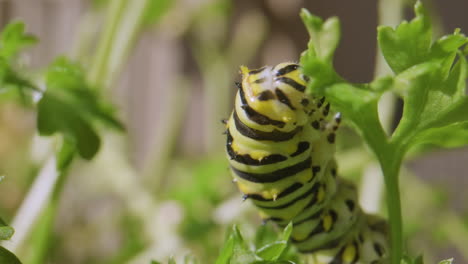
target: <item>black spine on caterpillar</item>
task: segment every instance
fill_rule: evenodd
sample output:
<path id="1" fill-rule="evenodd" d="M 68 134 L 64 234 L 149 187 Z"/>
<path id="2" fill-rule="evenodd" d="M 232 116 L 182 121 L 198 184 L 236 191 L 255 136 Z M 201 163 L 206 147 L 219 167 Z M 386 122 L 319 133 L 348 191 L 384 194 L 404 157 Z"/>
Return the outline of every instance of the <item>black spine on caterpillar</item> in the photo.
<path id="1" fill-rule="evenodd" d="M 324 97 L 314 97 L 305 93 L 307 79 L 301 72 L 298 63 L 282 63 L 275 66 L 251 70 L 246 67 L 241 67 L 242 83 L 236 83 L 238 90 L 235 100 L 235 107 L 226 124 L 227 143 L 226 150 L 234 180 L 243 195 L 243 199 L 250 199 L 259 210 L 262 219 L 274 221 L 282 227 L 292 221 L 293 229 L 291 240 L 300 252 L 310 253 L 312 263 L 322 264 L 355 263 L 380 263 L 388 253 L 386 222 L 379 218 L 363 213 L 357 202 L 357 193 L 354 185 L 338 177 L 336 163 L 334 158 L 336 133 L 341 121 L 341 115 L 329 116 L 330 106 Z"/>

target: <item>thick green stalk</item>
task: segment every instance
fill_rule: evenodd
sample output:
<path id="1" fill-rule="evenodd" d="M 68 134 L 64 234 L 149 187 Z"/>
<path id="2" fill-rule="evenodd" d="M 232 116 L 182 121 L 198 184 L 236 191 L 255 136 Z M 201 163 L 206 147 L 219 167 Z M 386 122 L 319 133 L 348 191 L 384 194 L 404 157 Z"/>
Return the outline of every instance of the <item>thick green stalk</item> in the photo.
<path id="1" fill-rule="evenodd" d="M 384 178 L 386 193 L 387 206 L 390 228 L 390 255 L 392 264 L 399 264 L 402 256 L 403 243 L 402 234 L 402 220 L 399 183 L 399 173 L 405 151 L 403 142 L 396 142 L 388 141 L 383 128 L 379 130 L 368 133 L 367 131 L 363 131 L 363 135 L 366 141 L 377 157 L 379 161 L 383 174 Z"/>
<path id="2" fill-rule="evenodd" d="M 402 154 L 390 145 L 387 152 L 381 153 L 379 159 L 383 171 L 386 190 L 386 197 L 388 214 L 390 226 L 390 255 L 392 264 L 399 264 L 402 256 L 403 248 L 403 239 L 402 230 L 403 226 L 402 219 L 400 195 L 399 178 L 399 173 L 402 161 Z"/>
<path id="3" fill-rule="evenodd" d="M 399 180 L 399 173 L 403 157 L 403 152 L 399 151 L 391 143 L 383 146 L 376 153 L 378 157 L 384 177 L 386 193 L 387 208 L 390 226 L 390 255 L 392 264 L 400 264 L 403 248 L 403 237 L 402 232 L 403 226 L 402 219 L 400 195 Z M 396 26 L 402 21 L 404 4 L 402 0 L 379 0 L 378 5 L 378 25 Z M 380 102 L 379 117 L 384 128 L 387 134 L 391 134 L 391 125 L 393 121 L 394 107 L 396 99 L 393 94 L 384 94 Z M 391 73 L 386 63 L 382 54 L 378 48 L 377 50 L 376 63 L 374 75 L 376 77 Z"/>

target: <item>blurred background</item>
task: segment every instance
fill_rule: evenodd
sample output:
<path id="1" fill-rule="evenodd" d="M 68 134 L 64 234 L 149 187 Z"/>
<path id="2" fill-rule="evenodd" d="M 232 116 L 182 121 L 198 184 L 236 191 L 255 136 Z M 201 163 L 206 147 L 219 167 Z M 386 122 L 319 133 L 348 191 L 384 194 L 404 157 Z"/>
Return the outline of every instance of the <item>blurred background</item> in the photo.
<path id="1" fill-rule="evenodd" d="M 228 228 L 234 223 L 239 223 L 248 236 L 261 223 L 249 203 L 242 203 L 240 196 L 231 181 L 223 150 L 225 141 L 220 120 L 228 117 L 232 104 L 239 66 L 244 65 L 254 68 L 286 61 L 297 61 L 308 40 L 308 35 L 298 15 L 303 6 L 320 17 L 339 16 L 342 27 L 342 39 L 336 54 L 335 65 L 338 72 L 352 82 L 369 82 L 380 72 L 375 69 L 378 14 L 377 0 L 340 1 L 336 0 L 259 0 L 255 1 L 239 0 L 155 0 L 154 14 L 131 36 L 129 44 L 122 49 L 120 61 L 102 79 L 102 93 L 117 106 L 119 116 L 127 128 L 126 134 L 103 130 L 104 143 L 96 159 L 90 162 L 76 160 L 64 188 L 53 228 L 43 248 L 45 263 L 148 263 L 152 259 L 166 260 L 170 256 L 195 256 L 202 263 L 213 263 Z M 444 150 L 430 148 L 424 152 L 411 157 L 401 175 L 403 211 L 408 250 L 415 254 L 424 254 L 428 264 L 444 258 L 455 257 L 455 263 L 468 263 L 468 195 L 465 189 L 468 184 L 468 149 Z M 21 58 L 23 64 L 28 65 L 32 75 L 40 74 L 41 69 L 59 55 L 64 54 L 82 63 L 85 69 L 94 61 L 93 53 L 116 4 L 126 0 L 1 0 L 0 5 L 0 22 L 2 26 L 14 19 L 24 20 L 28 30 L 41 40 Z M 35 112 L 11 101 L 0 99 L 0 175 L 6 176 L 0 185 L 0 215 L 10 224 L 38 175 L 42 173 L 51 153 L 49 140 L 38 137 L 35 131 Z M 379 203 L 381 183 L 378 169 L 371 154 L 352 130 L 344 128 L 340 134 L 338 155 L 341 175 L 354 179 L 361 186 L 364 206 L 370 210 L 385 214 L 385 205 Z M 466 33 L 468 29 L 468 2 L 464 0 L 439 1 L 423 1 L 433 14 L 434 32 L 436 36 L 452 32 L 456 27 Z M 390 126 L 398 121 L 401 103 L 392 100 L 386 111 L 390 116 Z M 31 242 L 26 236 L 17 247 L 18 257 L 27 259 Z M 412 19 L 411 0 L 402 17 Z M 127 24 L 123 23 L 115 30 L 124 32 Z M 121 45 L 117 37 L 113 46 Z"/>

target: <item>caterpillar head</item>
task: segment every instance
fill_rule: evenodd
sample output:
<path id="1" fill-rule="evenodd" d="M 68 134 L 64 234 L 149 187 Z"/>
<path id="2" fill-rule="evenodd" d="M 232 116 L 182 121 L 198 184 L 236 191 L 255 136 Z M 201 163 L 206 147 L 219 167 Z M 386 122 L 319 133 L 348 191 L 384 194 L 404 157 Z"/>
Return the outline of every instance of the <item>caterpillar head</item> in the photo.
<path id="1" fill-rule="evenodd" d="M 312 111 L 311 96 L 305 93 L 307 78 L 301 72 L 298 64 L 292 63 L 282 63 L 273 67 L 267 66 L 259 69 L 251 70 L 244 66 L 241 67 L 242 79 L 242 83 L 240 86 L 240 99 L 238 103 L 243 107 L 249 107 L 255 112 L 267 117 L 273 120 L 277 120 L 285 123 L 284 129 L 288 130 L 294 127 L 304 125 Z"/>

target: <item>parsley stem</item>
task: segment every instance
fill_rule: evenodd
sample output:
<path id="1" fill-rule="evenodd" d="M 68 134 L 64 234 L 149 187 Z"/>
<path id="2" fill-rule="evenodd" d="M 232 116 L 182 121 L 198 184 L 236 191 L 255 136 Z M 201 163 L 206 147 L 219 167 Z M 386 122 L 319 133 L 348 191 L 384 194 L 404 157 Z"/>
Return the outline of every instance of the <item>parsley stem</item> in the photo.
<path id="1" fill-rule="evenodd" d="M 379 157 L 383 171 L 386 190 L 386 197 L 388 214 L 390 226 L 390 255 L 392 264 L 399 264 L 402 256 L 403 245 L 402 247 L 403 240 L 402 231 L 403 226 L 402 222 L 401 203 L 400 198 L 399 177 L 399 173 L 402 161 L 402 155 L 397 151 L 388 151 L 384 158 Z"/>
<path id="2" fill-rule="evenodd" d="M 110 2 L 110 6 L 108 10 L 107 19 L 104 26 L 104 29 L 98 44 L 97 51 L 92 62 L 91 67 L 89 73 L 89 80 L 94 84 L 103 85 L 108 74 L 107 64 L 111 55 L 112 45 L 114 44 L 116 35 L 119 28 L 119 22 L 124 12 L 127 1 L 123 0 L 115 0 Z"/>
<path id="3" fill-rule="evenodd" d="M 403 155 L 394 148 L 390 143 L 388 148 L 382 148 L 376 153 L 379 159 L 384 177 L 386 193 L 387 208 L 390 226 L 390 255 L 392 264 L 399 264 L 402 256 L 403 243 L 402 227 L 403 229 L 400 197 L 399 178 L 399 173 L 402 161 Z M 378 24 L 381 25 L 395 26 L 399 24 L 403 17 L 403 12 L 404 4 L 402 0 L 378 0 Z M 382 123 L 383 127 L 388 134 L 391 134 L 391 127 L 393 120 L 394 107 L 396 99 L 393 94 L 384 94 L 379 103 L 379 116 Z M 376 62 L 374 75 L 377 77 L 387 74 L 391 72 L 383 57 L 382 53 L 378 49 L 376 58 Z"/>

